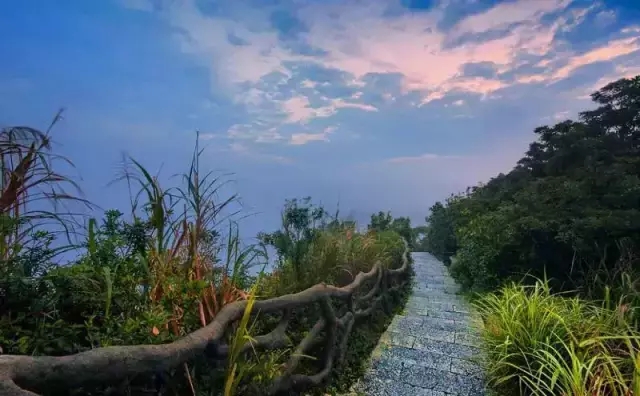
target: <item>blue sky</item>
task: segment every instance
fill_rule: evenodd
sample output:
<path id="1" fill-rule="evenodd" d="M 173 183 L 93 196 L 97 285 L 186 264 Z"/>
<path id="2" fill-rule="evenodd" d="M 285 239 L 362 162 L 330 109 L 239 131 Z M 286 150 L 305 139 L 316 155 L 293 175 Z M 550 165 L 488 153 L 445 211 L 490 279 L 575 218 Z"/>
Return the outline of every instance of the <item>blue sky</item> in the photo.
<path id="1" fill-rule="evenodd" d="M 611 80 L 640 74 L 640 7 L 631 1 L 522 0 L 518 1 L 452 0 L 439 1 L 263 0 L 206 1 L 202 0 L 65 0 L 54 2 L 23 0 L 0 4 L 0 125 L 24 124 L 44 128 L 59 107 L 66 107 L 65 119 L 54 132 L 59 151 L 74 160 L 86 197 L 103 207 L 125 209 L 128 201 L 124 186 L 106 186 L 114 177 L 123 151 L 168 176 L 186 168 L 198 129 L 206 149 L 202 164 L 209 169 L 235 172 L 233 189 L 241 195 L 247 212 L 257 213 L 243 222 L 245 236 L 276 227 L 284 198 L 310 196 L 332 208 L 340 201 L 341 211 L 363 221 L 372 211 L 387 210 L 422 222 L 432 202 L 511 168 L 533 138 L 533 128 L 565 119 L 591 106 L 587 95 Z"/>

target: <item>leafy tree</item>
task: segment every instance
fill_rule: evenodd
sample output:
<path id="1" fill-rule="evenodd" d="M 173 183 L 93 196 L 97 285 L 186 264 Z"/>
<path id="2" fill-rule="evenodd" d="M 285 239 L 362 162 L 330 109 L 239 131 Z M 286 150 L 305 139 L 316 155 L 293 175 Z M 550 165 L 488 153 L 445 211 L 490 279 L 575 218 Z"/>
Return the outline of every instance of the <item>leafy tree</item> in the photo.
<path id="1" fill-rule="evenodd" d="M 376 214 L 372 214 L 370 223 L 368 229 L 372 230 L 383 231 L 390 229 L 393 219 L 390 212 L 383 212 L 381 211 Z"/>
<path id="2" fill-rule="evenodd" d="M 451 255 L 455 253 L 457 246 L 457 242 L 455 236 L 455 232 L 451 208 L 447 208 L 441 202 L 436 202 L 430 209 L 430 215 L 425 219 L 428 225 L 425 238 L 426 249 L 446 264 L 449 264 Z"/>

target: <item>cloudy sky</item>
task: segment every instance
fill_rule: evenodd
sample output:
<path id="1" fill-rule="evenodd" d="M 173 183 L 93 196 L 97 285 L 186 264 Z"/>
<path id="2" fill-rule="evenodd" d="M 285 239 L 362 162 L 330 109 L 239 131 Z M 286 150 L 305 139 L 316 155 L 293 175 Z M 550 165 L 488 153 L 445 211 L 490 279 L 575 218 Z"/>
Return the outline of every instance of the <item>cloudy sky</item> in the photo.
<path id="1" fill-rule="evenodd" d="M 104 208 L 125 208 L 128 200 L 124 186 L 106 186 L 114 177 L 123 151 L 167 177 L 186 168 L 198 129 L 204 147 L 203 165 L 208 169 L 234 172 L 234 188 L 242 197 L 247 211 L 256 214 L 245 221 L 245 234 L 274 228 L 284 199 L 309 195 L 333 208 L 339 202 L 343 213 L 362 219 L 375 210 L 387 210 L 421 221 L 432 202 L 510 168 L 526 149 L 536 126 L 557 122 L 591 106 L 587 95 L 610 80 L 640 74 L 640 7 L 632 1 L 521 0 L 517 1 L 477 0 L 412 1 L 382 0 L 166 0 L 70 0 L 52 1 L 25 0 L 1 2 L 0 15 L 0 125 L 24 124 L 44 128 L 59 107 L 66 107 L 65 119 L 54 131 L 59 151 L 74 160 L 86 196 Z"/>

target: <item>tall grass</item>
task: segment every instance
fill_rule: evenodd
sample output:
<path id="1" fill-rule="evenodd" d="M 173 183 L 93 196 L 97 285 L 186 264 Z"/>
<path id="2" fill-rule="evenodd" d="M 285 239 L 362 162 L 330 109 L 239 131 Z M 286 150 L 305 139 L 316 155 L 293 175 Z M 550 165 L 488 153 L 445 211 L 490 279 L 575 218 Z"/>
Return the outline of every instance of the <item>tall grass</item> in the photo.
<path id="1" fill-rule="evenodd" d="M 188 319 L 193 316 L 197 317 L 200 326 L 207 326 L 224 306 L 238 300 L 245 300 L 251 296 L 243 290 L 247 272 L 251 266 L 266 262 L 266 252 L 256 246 L 241 247 L 238 226 L 229 219 L 236 213 L 231 207 L 238 196 L 232 195 L 220 200 L 219 194 L 226 181 L 210 172 L 202 175 L 200 168 L 200 157 L 203 153 L 196 142 L 190 168 L 182 175 L 183 187 L 164 189 L 157 178 L 135 159 L 129 157 L 119 180 L 125 180 L 133 191 L 131 212 L 135 221 L 145 221 L 151 230 L 146 245 L 137 257 L 147 273 L 144 287 L 145 293 L 152 306 L 163 306 L 172 313 L 164 327 L 175 337 L 179 337 L 193 330 L 193 325 Z M 226 244 L 221 243 L 220 225 L 225 219 L 230 222 Z M 189 368 L 185 363 L 184 372 L 192 394 L 197 393 Z M 163 330 L 152 328 L 153 334 L 157 335 Z M 238 376 L 238 372 L 226 373 Z M 143 213 L 147 218 L 140 218 Z"/>
<path id="2" fill-rule="evenodd" d="M 59 111 L 45 132 L 26 126 L 9 127 L 0 129 L 0 259 L 6 265 L 12 262 L 24 249 L 37 242 L 36 231 L 44 229 L 55 235 L 61 234 L 65 236 L 67 243 L 61 245 L 52 250 L 52 255 L 74 248 L 72 241 L 78 225 L 77 214 L 69 205 L 79 203 L 87 208 L 93 206 L 83 198 L 79 186 L 72 178 L 54 170 L 54 164 L 57 162 L 73 168 L 73 163 L 65 157 L 55 154 L 52 148 L 52 130 L 62 117 L 62 111 Z M 25 277 L 38 269 L 23 269 Z"/>
<path id="3" fill-rule="evenodd" d="M 571 298 L 552 294 L 546 281 L 538 281 L 534 286 L 513 285 L 504 287 L 497 293 L 484 296 L 475 302 L 483 321 L 482 338 L 487 360 L 488 383 L 502 394 L 587 396 L 585 395 L 638 395 L 638 386 L 640 379 L 640 334 L 630 325 L 628 313 L 619 307 L 613 309 L 575 297 Z"/>
<path id="4" fill-rule="evenodd" d="M 243 358 L 243 353 L 244 345 L 248 343 L 252 346 L 251 350 L 255 355 L 255 350 L 253 350 L 253 345 L 255 341 L 251 335 L 252 326 L 250 326 L 250 319 L 256 299 L 256 294 L 259 289 L 260 281 L 262 277 L 262 271 L 256 282 L 250 291 L 247 300 L 247 305 L 231 339 L 225 375 L 224 396 L 232 396 L 236 395 L 240 384 L 251 371 L 252 366 L 247 363 Z"/>

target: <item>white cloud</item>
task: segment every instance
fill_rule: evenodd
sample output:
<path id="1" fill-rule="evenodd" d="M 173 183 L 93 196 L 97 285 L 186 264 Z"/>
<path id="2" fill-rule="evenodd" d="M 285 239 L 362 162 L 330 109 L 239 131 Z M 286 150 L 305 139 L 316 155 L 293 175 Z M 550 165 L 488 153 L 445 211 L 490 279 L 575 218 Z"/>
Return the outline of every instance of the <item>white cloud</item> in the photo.
<path id="1" fill-rule="evenodd" d="M 303 145 L 311 142 L 320 141 L 328 141 L 328 136 L 323 133 L 293 133 L 289 141 L 291 145 Z"/>
<path id="2" fill-rule="evenodd" d="M 313 81 L 306 79 L 308 80 L 304 80 L 301 82 L 301 86 L 304 88 L 315 88 L 318 84 L 317 82 Z"/>
<path id="3" fill-rule="evenodd" d="M 565 0 L 538 0 L 536 1 L 511 1 L 500 3 L 494 7 L 482 13 L 470 16 L 464 19 L 455 27 L 454 32 L 459 35 L 470 33 L 481 33 L 495 29 L 503 29 L 508 27 L 513 24 L 525 21 L 539 21 L 545 14 L 560 11 L 567 7 L 571 1 Z"/>
<path id="4" fill-rule="evenodd" d="M 221 138 L 225 136 L 219 134 L 213 133 L 200 133 L 199 135 L 199 139 L 207 141 L 208 140 L 220 139 Z"/>
<path id="5" fill-rule="evenodd" d="M 327 104 L 323 106 L 312 107 L 307 97 L 303 95 L 298 95 L 282 101 L 273 101 L 278 105 L 279 111 L 287 116 L 283 123 L 294 124 L 305 124 L 316 118 L 325 118 L 336 114 L 339 109 L 344 108 L 353 108 L 365 111 L 379 111 L 374 106 L 358 103 L 350 102 L 343 99 L 332 99 L 325 97 L 322 98 Z"/>
<path id="6" fill-rule="evenodd" d="M 227 132 L 227 138 L 234 140 L 239 140 L 252 141 L 260 143 L 274 143 L 283 140 L 284 138 L 277 130 L 277 128 L 271 127 L 265 128 L 261 128 L 259 122 L 256 128 L 256 124 L 247 123 L 245 124 L 234 124 Z"/>
<path id="7" fill-rule="evenodd" d="M 334 127 L 326 127 L 322 132 L 318 133 L 293 133 L 289 141 L 289 144 L 294 145 L 303 145 L 311 142 L 324 141 L 326 142 L 329 141 L 329 136 L 337 129 Z"/>
<path id="8" fill-rule="evenodd" d="M 569 31 L 597 11 L 597 20 L 611 19 L 610 13 L 597 3 L 576 8 L 571 0 L 519 0 L 503 2 L 485 11 L 464 18 L 447 31 L 438 29 L 448 2 L 444 1 L 431 10 L 418 13 L 397 13 L 392 16 L 385 15 L 389 1 L 374 2 L 366 5 L 359 2 L 322 3 L 297 3 L 296 15 L 308 29 L 300 35 L 306 44 L 317 50 L 321 55 L 300 54 L 283 42 L 271 23 L 268 10 L 238 6 L 222 16 L 205 15 L 191 0 L 171 3 L 165 10 L 167 21 L 180 30 L 179 43 L 184 51 L 197 57 L 211 70 L 217 84 L 221 84 L 236 102 L 244 104 L 251 118 L 247 123 L 234 126 L 228 132 L 229 137 L 262 142 L 293 141 L 293 136 L 282 136 L 281 126 L 289 124 L 309 124 L 312 119 L 332 117 L 343 108 L 353 108 L 365 111 L 378 111 L 376 107 L 363 102 L 367 88 L 365 77 L 370 73 L 393 73 L 400 76 L 403 93 L 418 92 L 422 99 L 414 102 L 418 106 L 443 98 L 453 92 L 477 94 L 484 98 L 497 97 L 496 92 L 515 84 L 551 83 L 569 77 L 581 67 L 600 62 L 609 62 L 631 56 L 640 59 L 640 28 L 626 28 L 619 36 L 600 46 L 583 52 L 572 52 L 564 42 L 558 41 L 558 33 Z M 513 81 L 491 76 L 464 76 L 463 67 L 470 63 L 491 63 L 498 73 L 514 72 L 528 66 L 542 67 L 543 71 L 517 75 Z M 299 63 L 342 71 L 346 80 L 317 82 L 296 74 Z M 310 106 L 310 95 L 317 95 L 319 86 L 357 87 L 359 92 L 344 98 L 326 98 L 321 106 Z M 476 35 L 498 31 L 503 33 L 484 40 L 468 40 Z M 383 97 L 392 98 L 399 94 L 395 92 L 380 92 Z M 230 33 L 243 45 L 234 45 L 228 39 Z M 306 133 L 297 133 L 298 142 L 306 139 Z"/>

